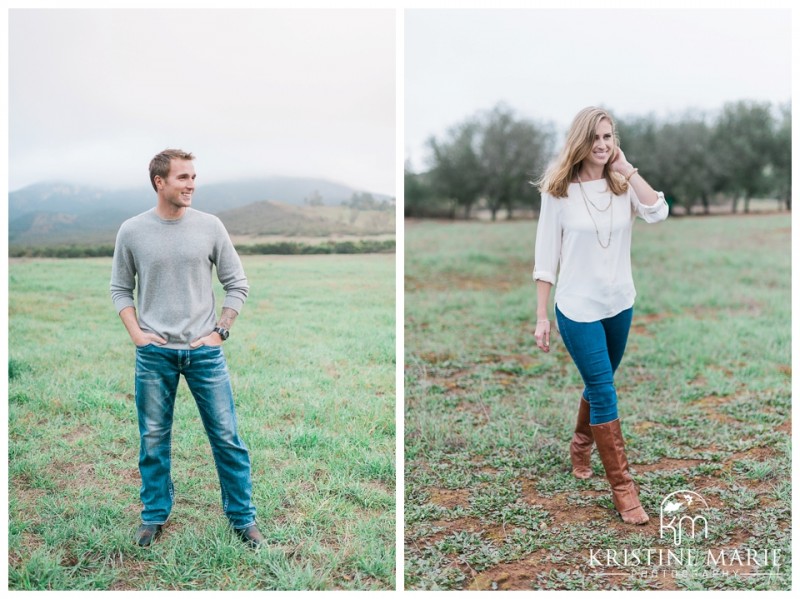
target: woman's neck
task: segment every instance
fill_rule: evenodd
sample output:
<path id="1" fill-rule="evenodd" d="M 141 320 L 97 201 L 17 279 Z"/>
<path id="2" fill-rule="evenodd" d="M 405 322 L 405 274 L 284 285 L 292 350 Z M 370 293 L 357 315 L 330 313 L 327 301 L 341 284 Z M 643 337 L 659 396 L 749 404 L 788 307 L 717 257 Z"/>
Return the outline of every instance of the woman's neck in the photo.
<path id="1" fill-rule="evenodd" d="M 582 181 L 586 181 L 597 180 L 602 179 L 604 175 L 604 168 L 601 166 L 594 166 L 590 165 L 582 164 L 577 173 L 577 177 Z"/>

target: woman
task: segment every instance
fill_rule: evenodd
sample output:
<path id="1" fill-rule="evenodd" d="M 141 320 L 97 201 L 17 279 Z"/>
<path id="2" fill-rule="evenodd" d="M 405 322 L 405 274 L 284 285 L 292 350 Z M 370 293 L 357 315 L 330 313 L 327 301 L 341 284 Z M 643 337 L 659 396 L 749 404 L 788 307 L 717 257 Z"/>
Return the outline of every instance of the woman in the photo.
<path id="1" fill-rule="evenodd" d="M 628 467 L 617 409 L 617 398 L 613 377 L 623 355 L 631 322 L 635 291 L 631 274 L 630 254 L 633 221 L 637 215 L 650 224 L 667 218 L 668 208 L 662 193 L 655 191 L 626 159 L 620 147 L 613 120 L 606 111 L 592 106 L 579 111 L 572 124 L 565 145 L 556 161 L 538 182 L 542 200 L 536 240 L 533 277 L 537 286 L 537 322 L 535 335 L 538 347 L 547 353 L 550 348 L 550 323 L 547 310 L 550 292 L 560 266 L 555 297 L 555 313 L 560 334 L 586 385 L 579 406 L 576 429 L 570 447 L 574 477 L 585 478 L 591 477 L 590 456 L 594 441 L 611 485 L 614 505 L 625 523 L 644 524 L 649 519 L 642 507 Z"/>

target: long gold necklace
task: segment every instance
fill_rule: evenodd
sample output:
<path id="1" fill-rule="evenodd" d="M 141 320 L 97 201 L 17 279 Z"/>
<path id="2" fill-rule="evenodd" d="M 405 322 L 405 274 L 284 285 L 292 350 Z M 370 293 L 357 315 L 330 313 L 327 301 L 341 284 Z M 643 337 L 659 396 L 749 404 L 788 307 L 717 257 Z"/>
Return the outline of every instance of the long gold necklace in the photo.
<path id="1" fill-rule="evenodd" d="M 584 201 L 585 206 L 593 223 L 595 229 L 598 242 L 602 249 L 607 249 L 610 245 L 613 228 L 613 193 L 609 191 L 609 204 L 604 208 L 598 208 L 588 197 L 583 187 L 579 176 L 576 174 L 579 185 Z M 599 229 L 589 207 L 589 203 L 599 212 L 604 212 L 610 208 L 610 226 L 608 235 L 608 239 L 605 246 L 601 240 Z"/>

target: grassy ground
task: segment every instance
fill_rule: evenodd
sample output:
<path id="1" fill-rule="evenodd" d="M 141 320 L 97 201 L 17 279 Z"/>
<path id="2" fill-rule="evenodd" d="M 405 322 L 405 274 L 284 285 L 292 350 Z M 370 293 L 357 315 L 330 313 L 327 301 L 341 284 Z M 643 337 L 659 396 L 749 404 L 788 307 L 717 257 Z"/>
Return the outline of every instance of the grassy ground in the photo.
<path id="1" fill-rule="evenodd" d="M 778 215 L 671 219 L 654 227 L 638 222 L 634 234 L 633 262 L 638 294 L 628 350 L 616 378 L 628 455 L 651 523 L 641 527 L 624 525 L 614 511 L 599 459 L 593 452 L 594 478 L 581 482 L 570 475 L 568 448 L 583 383 L 557 335 L 550 354 L 541 353 L 535 345 L 535 287 L 530 277 L 536 223 L 408 223 L 406 227 L 405 339 L 406 449 L 405 457 L 406 589 L 790 589 L 791 573 L 790 216 Z M 694 490 L 708 501 L 709 536 L 690 545 L 698 551 L 738 550 L 741 561 L 713 567 L 676 565 L 649 568 L 591 562 L 591 550 L 616 550 L 620 561 L 626 550 L 677 549 L 659 534 L 659 509 L 665 495 L 683 489 Z M 746 550 L 779 552 L 781 567 L 745 562 Z"/>
<path id="2" fill-rule="evenodd" d="M 12 261 L 9 267 L 9 588 L 14 589 L 393 589 L 395 585 L 395 428 L 394 255 L 390 256 L 245 257 L 243 261 L 251 284 L 250 298 L 225 348 L 232 377 L 241 435 L 250 449 L 258 520 L 269 545 L 258 552 L 249 551 L 231 532 L 221 509 L 218 483 L 210 450 L 192 398 L 183 382 L 176 404 L 173 456 L 176 502 L 162 539 L 149 550 L 135 547 L 131 537 L 139 522 L 138 436 L 133 391 L 134 350 L 112 306 L 108 291 L 110 259 Z"/>

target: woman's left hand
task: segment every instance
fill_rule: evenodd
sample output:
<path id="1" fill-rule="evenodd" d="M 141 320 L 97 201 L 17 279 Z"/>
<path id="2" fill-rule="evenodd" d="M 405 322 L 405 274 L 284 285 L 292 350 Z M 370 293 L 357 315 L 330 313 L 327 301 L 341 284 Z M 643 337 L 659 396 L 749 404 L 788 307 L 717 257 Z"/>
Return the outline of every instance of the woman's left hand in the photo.
<path id="1" fill-rule="evenodd" d="M 550 352 L 550 320 L 537 320 L 535 332 L 535 337 L 538 347 L 545 352 Z"/>

